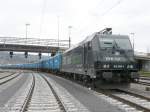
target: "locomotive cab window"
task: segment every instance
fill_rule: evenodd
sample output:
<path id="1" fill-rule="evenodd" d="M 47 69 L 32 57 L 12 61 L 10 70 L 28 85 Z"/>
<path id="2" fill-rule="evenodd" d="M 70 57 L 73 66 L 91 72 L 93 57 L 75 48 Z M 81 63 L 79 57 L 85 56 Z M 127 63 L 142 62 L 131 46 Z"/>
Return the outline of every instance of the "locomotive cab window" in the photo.
<path id="1" fill-rule="evenodd" d="M 100 47 L 103 48 L 113 48 L 114 44 L 114 43 L 112 39 L 100 38 Z"/>
<path id="2" fill-rule="evenodd" d="M 116 37 L 115 42 L 120 49 L 122 49 L 131 50 L 132 48 L 130 41 L 128 38 L 117 38 Z"/>
<path id="3" fill-rule="evenodd" d="M 121 38 L 113 37 L 114 38 L 110 37 L 111 38 L 104 37 L 106 38 L 99 38 L 100 44 L 101 49 L 112 48 L 123 49 L 127 50 L 131 50 L 132 49 L 131 44 L 129 38 L 123 38 L 119 37 Z"/>

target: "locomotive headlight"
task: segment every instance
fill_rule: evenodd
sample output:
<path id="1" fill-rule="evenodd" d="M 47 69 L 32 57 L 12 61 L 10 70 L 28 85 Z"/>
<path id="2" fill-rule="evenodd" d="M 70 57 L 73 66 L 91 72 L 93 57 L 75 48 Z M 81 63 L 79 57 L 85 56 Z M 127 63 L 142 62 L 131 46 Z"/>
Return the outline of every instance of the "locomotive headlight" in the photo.
<path id="1" fill-rule="evenodd" d="M 106 63 L 105 65 L 104 63 L 103 68 L 107 68 Z"/>
<path id="2" fill-rule="evenodd" d="M 111 66 L 109 64 L 105 64 L 104 63 L 103 68 L 109 68 Z"/>
<path id="3" fill-rule="evenodd" d="M 133 68 L 133 65 L 130 65 L 130 68 Z"/>

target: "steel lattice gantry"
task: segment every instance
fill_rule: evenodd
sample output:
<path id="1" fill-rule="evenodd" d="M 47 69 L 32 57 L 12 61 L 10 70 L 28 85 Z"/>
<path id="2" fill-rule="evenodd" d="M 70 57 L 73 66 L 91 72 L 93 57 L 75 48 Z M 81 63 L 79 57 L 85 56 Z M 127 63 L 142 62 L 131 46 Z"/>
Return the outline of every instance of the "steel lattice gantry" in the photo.
<path id="1" fill-rule="evenodd" d="M 33 52 L 50 53 L 55 54 L 58 50 L 63 52 L 64 51 L 67 49 L 68 49 L 69 45 L 69 40 L 59 40 L 59 41 L 55 39 L 43 39 L 31 38 L 25 39 L 27 38 L 10 37 L 0 37 L 0 51 L 8 51 L 25 52 Z"/>

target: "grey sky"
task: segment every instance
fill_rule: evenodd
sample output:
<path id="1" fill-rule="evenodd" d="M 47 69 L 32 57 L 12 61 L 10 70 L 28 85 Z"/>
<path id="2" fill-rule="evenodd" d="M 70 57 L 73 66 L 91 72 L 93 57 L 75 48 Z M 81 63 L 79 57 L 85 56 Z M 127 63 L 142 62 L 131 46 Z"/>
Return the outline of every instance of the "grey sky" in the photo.
<path id="1" fill-rule="evenodd" d="M 150 37 L 149 39 L 150 31 L 150 0 L 0 0 L 0 36 L 8 36 L 25 37 L 25 24 L 28 23 L 32 24 L 28 27 L 29 37 L 38 38 L 57 38 L 57 16 L 59 16 L 60 30 L 60 39 L 68 39 L 68 26 L 71 25 L 73 26 L 71 34 L 73 45 L 81 41 L 88 35 L 92 33 L 100 30 L 106 27 L 113 27 L 113 33 L 120 34 L 124 34 L 128 35 L 133 32 L 135 35 L 135 50 L 142 51 L 146 52 L 149 47 L 150 50 Z"/>

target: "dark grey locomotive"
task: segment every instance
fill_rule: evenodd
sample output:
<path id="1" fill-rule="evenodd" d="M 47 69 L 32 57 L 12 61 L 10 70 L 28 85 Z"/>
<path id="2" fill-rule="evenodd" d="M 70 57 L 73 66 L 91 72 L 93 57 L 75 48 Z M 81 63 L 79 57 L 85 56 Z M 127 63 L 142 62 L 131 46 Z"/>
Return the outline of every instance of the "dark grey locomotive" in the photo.
<path id="1" fill-rule="evenodd" d="M 89 36 L 83 41 L 74 47 L 66 51 L 62 56 L 62 64 L 61 71 L 68 74 L 72 75 L 75 78 L 79 78 L 85 80 L 89 80 L 94 79 L 104 81 L 122 82 L 126 82 L 131 80 L 138 79 L 137 67 L 136 63 L 134 59 L 134 50 L 133 50 L 128 36 L 124 35 L 112 35 L 111 32 L 111 28 L 108 28 L 103 31 L 94 33 L 90 36 Z"/>

